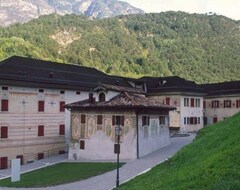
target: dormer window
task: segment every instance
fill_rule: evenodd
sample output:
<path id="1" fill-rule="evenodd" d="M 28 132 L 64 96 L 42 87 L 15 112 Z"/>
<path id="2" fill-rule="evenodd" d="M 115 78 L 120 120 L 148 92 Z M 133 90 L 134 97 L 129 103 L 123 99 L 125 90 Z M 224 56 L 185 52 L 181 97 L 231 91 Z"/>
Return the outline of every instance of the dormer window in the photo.
<path id="1" fill-rule="evenodd" d="M 165 80 L 159 80 L 159 86 L 163 86 L 167 81 Z"/>
<path id="2" fill-rule="evenodd" d="M 105 102 L 106 101 L 106 97 L 105 93 L 101 92 L 100 94 L 99 92 L 99 96 L 98 99 L 99 97 L 99 102 Z"/>

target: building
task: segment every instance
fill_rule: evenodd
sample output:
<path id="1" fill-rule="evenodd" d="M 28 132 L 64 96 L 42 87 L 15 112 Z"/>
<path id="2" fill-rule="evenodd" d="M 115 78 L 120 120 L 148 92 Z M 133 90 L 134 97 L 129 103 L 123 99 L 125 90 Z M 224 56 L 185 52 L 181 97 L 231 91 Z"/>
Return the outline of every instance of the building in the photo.
<path id="1" fill-rule="evenodd" d="M 202 128 L 204 124 L 203 121 L 203 99 L 205 92 L 203 88 L 198 85 L 194 82 L 186 80 L 177 76 L 170 77 L 144 77 L 140 79 L 146 81 L 147 91 L 147 96 L 152 99 L 160 101 L 168 105 L 176 107 L 176 110 L 170 112 L 170 128 L 172 131 L 191 132 L 195 132 Z"/>
<path id="2" fill-rule="evenodd" d="M 61 154 L 68 150 L 67 146 L 70 132 L 70 127 L 69 112 L 65 111 L 63 106 L 68 103 L 88 97 L 88 92 L 97 86 L 99 80 L 108 81 L 114 83 L 115 81 L 109 79 L 107 75 L 93 68 L 82 67 L 71 65 L 60 64 L 52 62 L 14 56 L 1 62 L 0 65 L 0 151 L 0 169 L 7 168 L 10 164 L 10 160 L 16 158 L 21 158 L 22 163 L 32 162 L 34 160 L 41 159 L 50 154 Z M 118 80 L 120 84 L 122 80 Z"/>
<path id="3" fill-rule="evenodd" d="M 166 104 L 171 107 L 176 107 L 176 110 L 170 111 L 169 118 L 169 125 L 171 130 L 186 132 L 196 131 L 203 127 L 204 123 L 209 124 L 219 121 L 234 114 L 240 110 L 239 102 L 240 96 L 240 81 L 199 85 L 195 83 L 176 76 L 168 77 L 144 77 L 137 79 L 115 76 L 111 76 L 92 68 L 73 65 L 62 64 L 23 57 L 14 56 L 1 62 L 0 63 L 0 170 L 10 166 L 9 161 L 14 158 L 21 158 L 23 164 L 37 159 L 41 159 L 52 153 L 56 154 L 63 153 L 69 149 L 65 146 L 69 146 L 72 135 L 70 129 L 70 113 L 63 105 L 83 100 L 88 98 L 90 91 L 96 99 L 96 102 L 109 101 L 123 92 L 134 94 L 141 94 L 149 100 L 159 102 Z M 143 156 L 140 152 L 134 155 Z M 148 149 L 153 148 L 148 145 Z"/>
<path id="4" fill-rule="evenodd" d="M 214 83 L 201 85 L 205 90 L 206 94 L 204 97 L 204 102 L 203 106 L 204 108 L 203 112 L 205 120 L 205 124 L 212 124 L 231 116 L 235 114 L 240 111 L 240 81 L 231 81 L 233 82 Z"/>
<path id="5" fill-rule="evenodd" d="M 115 129 L 119 124 L 121 127 L 122 133 L 120 138 L 121 142 L 121 159 L 133 159 L 141 157 L 155 151 L 169 143 L 169 130 L 168 125 L 169 115 L 169 111 L 176 109 L 159 102 L 146 98 L 144 94 L 139 94 L 123 91 L 107 101 L 101 99 L 101 95 L 100 93 L 97 102 L 91 93 L 88 99 L 68 104 L 65 107 L 71 111 L 71 140 L 69 150 L 69 159 L 108 160 L 115 159 L 114 149 L 114 145 L 116 145 L 116 138 Z M 105 88 L 105 92 L 112 94 L 111 93 L 113 88 Z"/>

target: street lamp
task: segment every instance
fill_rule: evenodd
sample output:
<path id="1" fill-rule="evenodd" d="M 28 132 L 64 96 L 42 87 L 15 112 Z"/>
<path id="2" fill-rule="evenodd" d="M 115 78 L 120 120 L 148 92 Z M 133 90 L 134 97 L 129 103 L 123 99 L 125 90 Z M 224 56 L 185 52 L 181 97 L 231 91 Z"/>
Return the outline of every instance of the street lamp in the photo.
<path id="1" fill-rule="evenodd" d="M 120 125 L 116 125 L 115 128 L 115 133 L 117 140 L 117 144 L 115 144 L 115 153 L 117 153 L 117 170 L 116 183 L 116 187 L 119 187 L 119 162 L 120 146 L 120 138 L 122 129 L 121 129 Z"/>

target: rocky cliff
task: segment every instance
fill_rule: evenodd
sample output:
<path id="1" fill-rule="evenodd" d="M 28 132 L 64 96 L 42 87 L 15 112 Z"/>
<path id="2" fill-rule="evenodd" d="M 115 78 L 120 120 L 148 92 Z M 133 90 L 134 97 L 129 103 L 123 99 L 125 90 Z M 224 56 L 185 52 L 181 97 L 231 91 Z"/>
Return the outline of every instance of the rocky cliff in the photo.
<path id="1" fill-rule="evenodd" d="M 145 13 L 141 10 L 136 8 L 125 2 L 114 0 L 36 0 L 38 1 L 32 0 L 0 0 L 0 25 L 5 26 L 18 22 L 22 23 L 38 17 L 42 15 L 48 15 L 46 14 L 56 13 L 61 15 L 68 14 L 84 14 L 90 17 L 97 18 L 102 18 L 111 17 L 119 15 L 134 14 L 140 14 Z"/>

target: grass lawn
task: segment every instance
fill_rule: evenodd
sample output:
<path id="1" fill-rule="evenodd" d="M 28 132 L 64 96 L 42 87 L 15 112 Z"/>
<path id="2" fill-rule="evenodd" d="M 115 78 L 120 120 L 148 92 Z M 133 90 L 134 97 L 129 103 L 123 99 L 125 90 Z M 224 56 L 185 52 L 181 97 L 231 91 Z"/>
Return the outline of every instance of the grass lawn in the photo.
<path id="1" fill-rule="evenodd" d="M 56 185 L 68 183 L 85 179 L 94 176 L 110 171 L 116 169 L 116 163 L 94 163 L 90 162 L 92 163 L 61 163 L 47 167 L 41 169 L 26 173 L 21 175 L 21 181 L 17 182 L 11 182 L 11 178 L 0 180 L 0 187 L 43 187 Z M 120 166 L 124 165 L 121 162 Z"/>
<path id="2" fill-rule="evenodd" d="M 202 129 L 193 142 L 185 147 L 169 160 L 155 167 L 149 172 L 135 178 L 127 183 L 122 185 L 117 189 L 124 190 L 198 190 L 240 190 L 240 112 L 234 116 L 211 126 Z"/>

